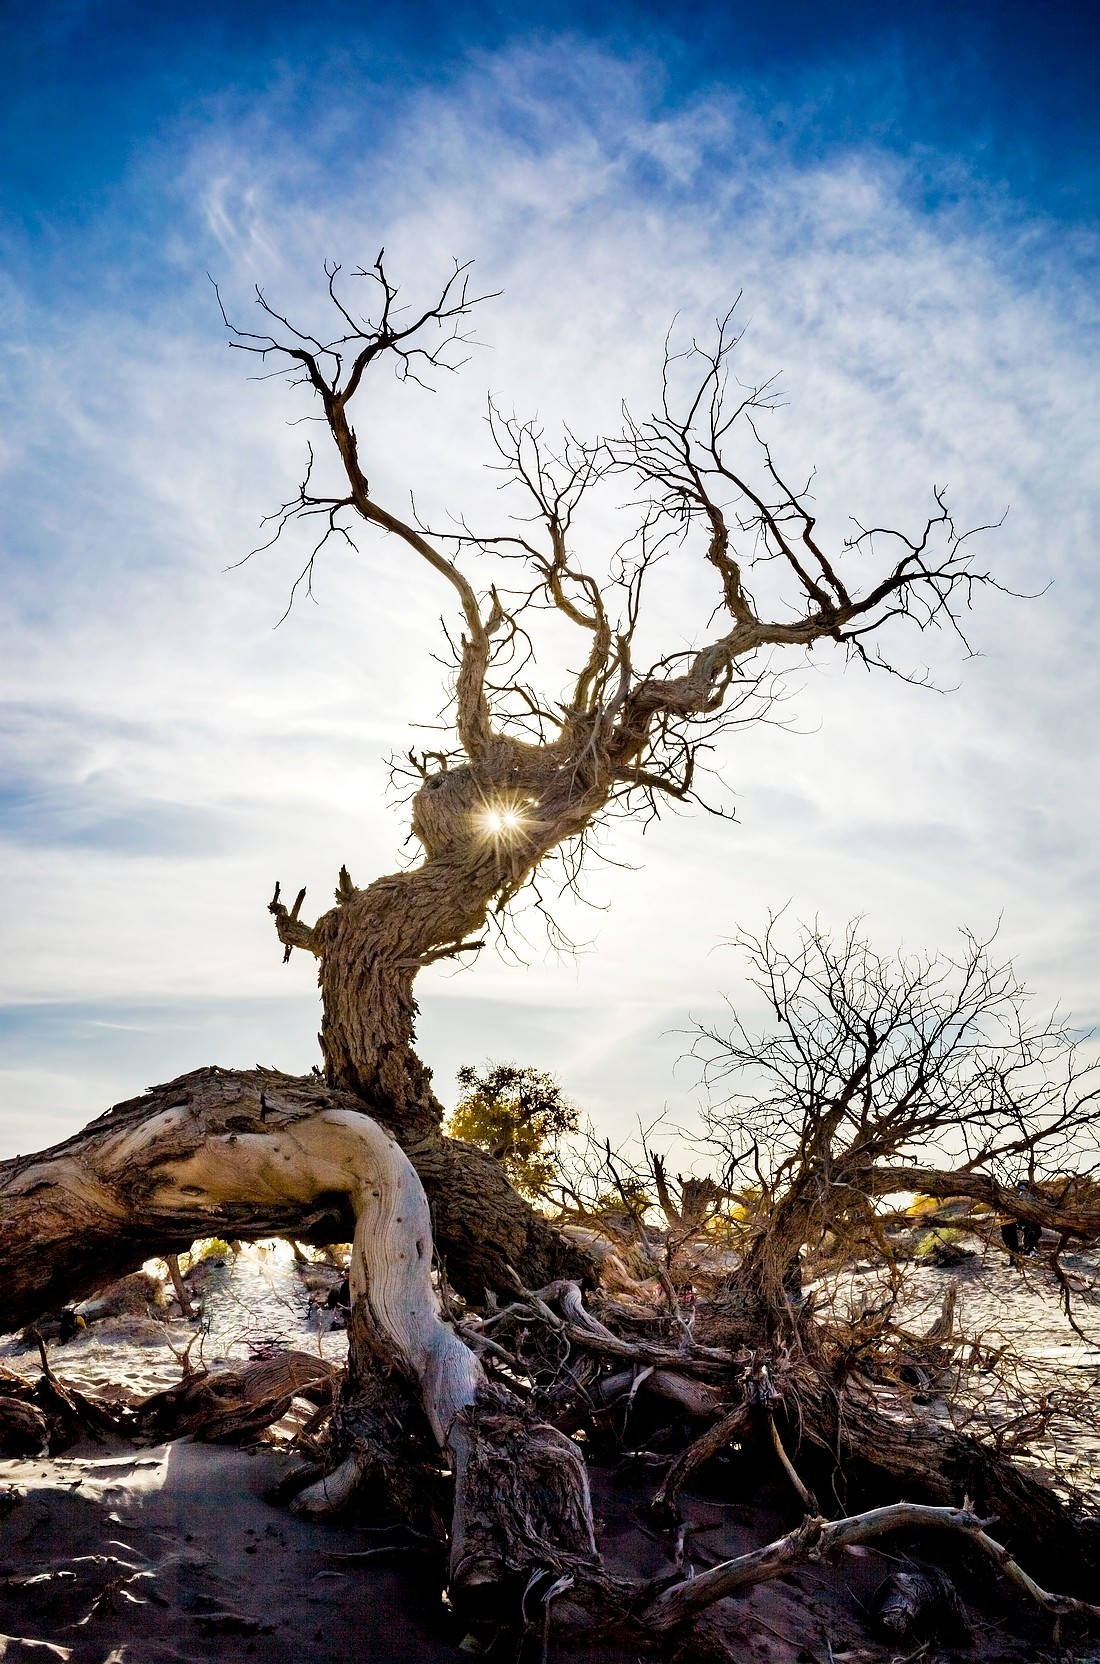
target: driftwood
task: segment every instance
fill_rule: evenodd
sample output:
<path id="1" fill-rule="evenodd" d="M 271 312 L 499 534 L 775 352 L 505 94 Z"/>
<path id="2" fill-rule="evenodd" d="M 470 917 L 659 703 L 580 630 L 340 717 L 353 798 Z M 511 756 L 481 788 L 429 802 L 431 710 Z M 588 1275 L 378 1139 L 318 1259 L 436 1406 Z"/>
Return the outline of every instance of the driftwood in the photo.
<path id="1" fill-rule="evenodd" d="M 43 1341 L 37 1336 L 42 1372 L 36 1383 L 0 1370 L 0 1454 L 15 1457 L 63 1450 L 81 1436 L 93 1437 L 125 1431 L 125 1416 L 112 1406 L 90 1397 L 58 1380 L 51 1368 Z"/>
<path id="2" fill-rule="evenodd" d="M 668 1527 L 678 1520 L 677 1495 L 692 1473 L 735 1440 L 742 1443 L 757 1425 L 807 1515 L 818 1513 L 814 1486 L 823 1497 L 837 1488 L 867 1502 L 903 1497 L 928 1505 L 952 1506 L 969 1496 L 982 1511 L 1003 1520 L 1011 1542 L 1060 1584 L 1082 1584 L 1095 1573 L 1095 1546 L 1079 1519 L 1051 1487 L 998 1452 L 906 1401 L 880 1401 L 871 1383 L 857 1378 L 834 1380 L 824 1357 L 813 1355 L 774 1363 L 773 1378 L 759 1357 L 726 1349 L 697 1347 L 693 1342 L 676 1353 L 675 1375 L 687 1384 L 699 1374 L 723 1384 L 727 1394 L 742 1400 L 675 1459 L 647 1510 L 654 1521 Z M 588 1311 L 575 1284 L 561 1281 L 537 1291 L 520 1290 L 520 1298 L 485 1322 L 496 1334 L 509 1322 L 535 1331 L 544 1324 L 553 1357 L 561 1340 L 610 1360 L 628 1359 L 633 1369 L 599 1377 L 588 1389 L 597 1402 L 608 1403 L 645 1389 L 650 1358 L 666 1359 L 672 1349 L 650 1340 L 624 1340 Z M 718 1354 L 729 1360 L 720 1370 L 714 1364 Z"/>
<path id="3" fill-rule="evenodd" d="M 625 1396 L 635 1396 L 639 1391 L 647 1397 L 663 1399 L 695 1419 L 711 1419 L 719 1411 L 722 1399 L 720 1389 L 690 1378 L 680 1371 L 635 1365 L 631 1368 L 599 1379 L 597 1390 L 599 1398 L 604 1404 L 610 1404 Z"/>
<path id="4" fill-rule="evenodd" d="M 747 1398 L 678 1455 L 646 1510 L 655 1522 L 668 1527 L 679 1521 L 678 1494 L 694 1473 L 733 1442 L 742 1442 L 752 1430 L 754 1411 L 767 1417 L 767 1436 L 805 1511 L 816 1514 L 814 1494 L 796 1468 L 776 1422 L 780 1411 L 791 1428 L 801 1428 L 800 1465 L 819 1473 L 827 1486 L 836 1483 L 873 1496 L 891 1493 L 936 1506 L 949 1506 L 968 1496 L 980 1510 L 1001 1520 L 1013 1543 L 1026 1546 L 1030 1559 L 1058 1581 L 1080 1582 L 1095 1576 L 1094 1549 L 1079 1520 L 1049 1485 L 967 1434 L 953 1429 L 912 1405 L 903 1417 L 877 1404 L 871 1391 L 851 1385 L 837 1389 L 824 1375 L 805 1367 L 784 1380 L 782 1399 L 749 1384 Z"/>
<path id="5" fill-rule="evenodd" d="M 295 1397 L 302 1397 L 316 1404 L 332 1403 L 341 1371 L 334 1365 L 314 1355 L 293 1351 L 251 1363 L 246 1368 L 192 1375 L 176 1385 L 147 1398 L 133 1413 L 134 1431 L 157 1441 L 187 1436 L 208 1443 L 241 1443 L 259 1434 L 286 1413 Z"/>
<path id="6" fill-rule="evenodd" d="M 470 1330 L 475 1335 L 517 1316 L 534 1323 L 542 1322 L 585 1351 L 678 1376 L 702 1377 L 725 1382 L 731 1371 L 749 1362 L 752 1353 L 694 1344 L 674 1346 L 648 1340 L 632 1341 L 618 1335 L 587 1310 L 579 1283 L 568 1279 L 559 1280 L 541 1289 L 526 1289 L 512 1274 L 520 1299 Z M 701 1407 L 691 1413 L 707 1413 L 702 1407 L 704 1400 L 696 1398 L 692 1401 Z M 552 1300 L 561 1306 L 561 1316 L 552 1309 Z"/>
<path id="7" fill-rule="evenodd" d="M 696 1440 L 685 1448 L 671 1465 L 645 1511 L 654 1523 L 664 1527 L 671 1527 L 679 1522 L 678 1495 L 692 1474 L 733 1443 L 742 1442 L 761 1418 L 766 1423 L 769 1442 L 785 1475 L 807 1513 L 816 1515 L 818 1508 L 816 1499 L 801 1478 L 786 1449 L 776 1423 L 776 1410 L 779 1400 L 766 1369 L 761 1367 L 745 1382 L 746 1397 Z"/>
<path id="8" fill-rule="evenodd" d="M 987 1522 L 966 1509 L 936 1507 L 903 1502 L 832 1521 L 809 1517 L 798 1528 L 774 1542 L 663 1589 L 642 1611 L 641 1620 L 646 1629 L 661 1633 L 687 1623 L 713 1603 L 781 1575 L 809 1560 L 816 1560 L 895 1531 L 934 1530 L 960 1534 L 992 1560 L 1011 1583 L 1038 1606 L 1056 1618 L 1075 1615 L 1092 1623 L 1100 1622 L 1100 1606 L 1045 1590 L 1022 1570 L 1007 1548 L 986 1533 Z"/>

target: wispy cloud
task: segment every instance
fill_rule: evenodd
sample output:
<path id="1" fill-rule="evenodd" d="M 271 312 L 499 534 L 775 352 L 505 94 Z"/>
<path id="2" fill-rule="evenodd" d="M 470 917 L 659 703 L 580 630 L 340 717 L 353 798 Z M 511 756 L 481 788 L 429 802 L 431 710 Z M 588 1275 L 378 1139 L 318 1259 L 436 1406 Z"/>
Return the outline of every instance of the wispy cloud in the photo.
<path id="1" fill-rule="evenodd" d="M 322 133 L 285 84 L 227 115 L 216 108 L 161 140 L 154 168 L 138 166 L 117 209 L 155 232 L 145 296 L 140 265 L 45 317 L 31 292 L 13 297 L 9 452 L 20 505 L 9 543 L 3 686 L 20 711 L 11 744 L 18 786 L 9 823 L 8 1000 L 111 1000 L 117 1021 L 140 1002 L 203 992 L 226 1003 L 301 991 L 300 1031 L 286 1041 L 295 1066 L 317 1019 L 310 966 L 279 967 L 262 910 L 274 876 L 323 901 L 342 860 L 360 882 L 395 865 L 405 829 L 385 806 L 382 758 L 440 706 L 436 619 L 449 598 L 377 542 L 324 558 L 316 594 L 273 631 L 301 555 L 281 548 L 225 573 L 256 540 L 255 523 L 297 480 L 306 430 L 281 425 L 304 408 L 224 349 L 204 272 L 213 271 L 236 315 L 247 317 L 253 281 L 301 317 L 317 317 L 322 259 L 369 260 L 384 241 L 396 272 L 423 289 L 455 255 L 475 254 L 485 286 L 506 290 L 479 324 L 488 347 L 434 396 L 383 385 L 360 434 L 377 490 L 435 520 L 454 510 L 499 523 L 497 481 L 483 471 L 485 391 L 583 430 L 614 425 L 622 397 L 643 409 L 653 396 L 664 332 L 676 313 L 688 335 L 743 289 L 745 379 L 782 370 L 789 404 L 773 434 L 795 472 L 815 466 L 822 528 L 838 539 L 848 519 L 920 521 L 935 481 L 969 522 L 1009 517 L 987 554 L 1012 588 L 1046 592 L 1037 601 L 981 600 L 968 663 L 954 642 L 933 643 L 933 671 L 958 692 L 927 695 L 821 658 L 800 673 L 796 733 L 765 729 L 731 742 L 726 760 L 743 826 L 674 819 L 649 834 L 618 828 L 608 851 L 647 870 L 599 872 L 593 891 L 610 909 L 575 921 L 599 946 L 575 965 L 482 963 L 460 977 L 425 976 L 426 1031 L 449 1053 L 447 1002 L 462 1001 L 469 1054 L 520 1053 L 531 1037 L 510 1004 L 563 1015 L 541 1022 L 549 1058 L 613 1123 L 629 1117 L 647 1083 L 622 1061 L 631 1049 L 665 1059 L 668 1091 L 647 1071 L 653 1097 L 684 1104 L 691 1090 L 670 1068 L 678 1042 L 658 1040 L 735 979 L 714 941 L 790 898 L 794 914 L 839 921 L 861 910 L 884 939 L 936 946 L 963 920 L 984 928 L 1003 913 L 1003 939 L 1046 993 L 1095 1014 L 1097 739 L 1095 513 L 1096 329 L 1079 273 L 1082 248 L 939 162 L 952 190 L 929 194 L 899 158 L 864 148 L 809 159 L 730 92 L 663 105 L 658 64 L 597 51 L 575 39 L 479 56 L 449 85 L 420 89 L 373 120 L 369 86 L 349 79 L 327 103 Z M 662 628 L 699 629 L 715 599 L 699 562 L 670 569 L 658 599 Z M 572 1012 L 604 1012 L 602 1073 Z M 584 536 L 597 556 L 619 529 L 610 504 Z"/>

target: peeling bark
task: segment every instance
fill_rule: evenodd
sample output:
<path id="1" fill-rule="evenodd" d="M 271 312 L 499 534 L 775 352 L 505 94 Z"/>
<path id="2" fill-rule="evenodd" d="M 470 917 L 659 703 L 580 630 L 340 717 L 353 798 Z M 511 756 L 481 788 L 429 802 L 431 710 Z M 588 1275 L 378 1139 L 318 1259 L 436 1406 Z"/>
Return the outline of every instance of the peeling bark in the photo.
<path id="1" fill-rule="evenodd" d="M 326 1086 L 317 1076 L 293 1077 L 271 1070 L 231 1071 L 212 1067 L 198 1070 L 110 1110 L 76 1135 L 49 1150 L 0 1163 L 0 1333 L 17 1329 L 51 1308 L 82 1297 L 139 1266 L 146 1257 L 184 1251 L 196 1237 L 215 1235 L 250 1240 L 276 1234 L 319 1242 L 351 1239 L 355 1219 L 344 1189 L 302 1198 L 271 1186 L 246 1199 L 214 1194 L 201 1189 L 169 1195 L 161 1180 L 171 1163 L 191 1154 L 207 1136 L 221 1138 L 228 1153 L 239 1140 L 284 1133 L 324 1113 L 363 1113 L 362 1101 Z M 439 1248 L 455 1286 L 480 1301 L 487 1287 L 509 1287 L 509 1265 L 537 1284 L 566 1272 L 588 1271 L 587 1257 L 524 1204 L 486 1153 L 445 1139 L 438 1132 L 413 1147 L 412 1158 L 428 1193 Z"/>
<path id="2" fill-rule="evenodd" d="M 199 1236 L 329 1233 L 353 1220 L 349 1389 L 344 1425 L 354 1427 L 355 1390 L 385 1377 L 416 1388 L 436 1442 L 450 1455 L 456 1476 L 452 1558 L 452 1587 L 483 1592 L 572 1555 L 591 1562 L 596 1552 L 584 1465 L 574 1445 L 487 1383 L 477 1358 L 442 1317 L 431 1277 L 433 1242 L 427 1197 L 411 1163 L 392 1136 L 345 1094 L 262 1070 L 238 1076 L 207 1069 L 116 1109 L 53 1151 L 7 1163 L 0 1173 L 0 1327 L 12 1327 L 44 1305 L 75 1296 L 137 1257 L 168 1252 Z M 372 1451 L 355 1440 L 340 1470 L 298 1500 L 301 1507 L 329 1508 L 350 1502 Z"/>

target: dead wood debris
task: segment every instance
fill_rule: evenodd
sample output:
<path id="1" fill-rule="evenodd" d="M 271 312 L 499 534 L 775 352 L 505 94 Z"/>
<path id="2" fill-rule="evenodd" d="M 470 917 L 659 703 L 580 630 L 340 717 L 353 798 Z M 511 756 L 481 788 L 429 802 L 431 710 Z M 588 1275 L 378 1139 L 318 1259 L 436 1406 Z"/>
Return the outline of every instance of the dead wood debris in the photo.
<path id="1" fill-rule="evenodd" d="M 659 1394 L 655 1382 L 660 1374 L 707 1395 L 694 1401 L 677 1449 L 644 1513 L 668 1535 L 672 1574 L 645 1591 L 619 1584 L 602 1573 L 579 1574 L 555 1563 L 554 1571 L 570 1580 L 567 1592 L 555 1585 L 558 1626 L 633 1626 L 651 1636 L 689 1627 L 714 1602 L 888 1532 L 961 1535 L 1030 1608 L 1061 1624 L 1100 1624 L 1100 1607 L 1071 1593 L 1052 1592 L 1023 1568 L 1015 1553 L 1042 1557 L 1042 1542 L 1029 1540 L 1030 1525 L 1051 1521 L 1078 1550 L 1077 1570 L 1094 1559 L 1087 1527 L 1042 1481 L 1013 1467 L 995 1450 L 931 1421 L 913 1396 L 898 1396 L 898 1364 L 889 1365 L 891 1344 L 904 1360 L 918 1353 L 930 1366 L 956 1355 L 955 1302 L 949 1297 L 927 1336 L 892 1330 L 883 1360 L 896 1407 L 878 1398 L 867 1375 L 832 1375 L 829 1359 L 696 1344 L 681 1333 L 673 1341 L 657 1310 L 633 1308 L 627 1324 L 619 1302 L 604 1301 L 589 1311 L 578 1284 L 561 1281 L 535 1291 L 517 1287 L 515 1300 L 485 1316 L 462 1318 L 462 1332 L 481 1350 L 489 1370 L 523 1386 L 531 1401 L 585 1439 L 592 1451 L 615 1442 L 615 1412 L 620 1430 L 641 1399 L 649 1403 L 650 1447 L 661 1444 Z M 775 1474 L 782 1475 L 805 1515 L 795 1530 L 749 1554 L 690 1576 L 685 1573 L 678 1496 L 693 1475 L 733 1446 L 771 1452 Z M 857 1459 L 861 1468 L 877 1477 L 877 1488 L 914 1489 L 918 1496 L 826 1520 L 802 1468 L 805 1460 L 819 1476 Z M 954 1597 L 936 1569 L 916 1566 L 907 1634 L 952 1627 Z M 945 1499 L 953 1479 L 979 1478 L 988 1502 L 1010 1505 L 1003 1518 L 1018 1551 L 988 1532 L 993 1521 L 957 1491 L 962 1507 Z M 910 1415 L 921 1432 L 912 1446 Z M 1068 1559 L 1060 1569 L 1073 1581 Z"/>
<path id="2" fill-rule="evenodd" d="M 190 1375 L 181 1382 L 145 1400 L 132 1414 L 131 1422 L 135 1435 L 158 1440 L 187 1436 L 208 1443 L 236 1443 L 255 1438 L 283 1416 L 297 1397 L 323 1410 L 332 1405 L 341 1372 L 338 1367 L 317 1356 L 289 1350 L 238 1369 Z"/>
<path id="3" fill-rule="evenodd" d="M 579 1520 L 563 1540 L 555 1497 L 547 1490 L 545 1519 L 516 1518 L 514 1569 L 523 1631 L 613 1630 L 670 1643 L 693 1630 L 715 1603 L 888 1533 L 902 1533 L 911 1545 L 924 1533 L 961 1538 L 1029 1608 L 1055 1625 L 1100 1626 L 1100 1607 L 1074 1593 L 1051 1591 L 1019 1563 L 1042 1546 L 1028 1540 L 1028 1519 L 1003 1514 L 1010 1541 L 992 1535 L 988 1498 L 949 1504 L 936 1491 L 825 1519 L 818 1501 L 827 1472 L 847 1465 L 856 1441 L 862 1468 L 876 1470 L 881 1485 L 910 1488 L 928 1451 L 949 1437 L 899 1397 L 891 1415 L 863 1375 L 830 1375 L 830 1359 L 740 1348 L 703 1323 L 704 1345 L 647 1302 L 586 1298 L 578 1284 L 565 1279 L 531 1291 L 518 1283 L 513 1301 L 480 1315 L 455 1313 L 455 1322 L 503 1390 L 474 1416 L 463 1482 L 470 1504 L 463 1517 L 476 1523 L 469 1541 L 451 1547 L 451 1565 L 464 1567 L 466 1611 L 474 1628 L 489 1621 L 477 1604 L 480 1563 L 508 1563 L 509 1477 L 546 1440 L 550 1475 L 566 1453 L 583 1468 L 583 1446 L 597 1459 L 653 1461 L 666 1469 L 644 1513 L 667 1538 L 670 1572 L 648 1584 L 628 1583 L 607 1574 Z M 314 1437 L 336 1404 L 342 1372 L 318 1357 L 289 1351 L 220 1373 L 196 1373 L 131 1409 L 97 1403 L 57 1380 L 42 1343 L 42 1375 L 36 1384 L 0 1373 L 0 1448 L 6 1454 L 39 1455 L 91 1430 L 139 1438 L 245 1442 L 259 1437 L 299 1398 L 315 1406 L 299 1443 L 314 1458 L 308 1478 L 325 1471 L 324 1444 Z M 805 1516 L 793 1530 L 747 1554 L 696 1571 L 688 1558 L 678 1498 L 693 1476 L 734 1447 L 767 1464 Z M 909 1560 L 910 1569 L 884 1584 L 869 1616 L 882 1634 L 917 1641 L 958 1619 L 957 1602 L 941 1572 Z M 893 1330 L 902 1349 L 961 1348 L 952 1311 L 923 1336 Z M 1075 1518 L 1038 1480 L 1023 1475 L 1022 1503 L 1041 1490 L 1070 1534 Z M 445 1509 L 435 1509 L 428 1536 L 411 1539 L 422 1548 L 443 1548 Z M 1002 1452 L 969 1441 L 987 1462 L 1018 1473 Z M 923 1428 L 906 1470 L 894 1459 L 917 1427 Z M 499 1586 L 487 1581 L 489 1612 L 499 1628 Z M 492 1524 L 483 1544 L 475 1526 L 482 1513 Z M 529 1508 L 530 1485 L 516 1491 L 516 1507 Z M 478 1497 L 491 1491 L 494 1506 L 479 1511 Z M 1084 1522 L 1082 1561 L 1093 1559 Z M 888 1345 L 881 1356 L 895 1384 Z M 954 1433 L 956 1456 L 969 1435 Z"/>

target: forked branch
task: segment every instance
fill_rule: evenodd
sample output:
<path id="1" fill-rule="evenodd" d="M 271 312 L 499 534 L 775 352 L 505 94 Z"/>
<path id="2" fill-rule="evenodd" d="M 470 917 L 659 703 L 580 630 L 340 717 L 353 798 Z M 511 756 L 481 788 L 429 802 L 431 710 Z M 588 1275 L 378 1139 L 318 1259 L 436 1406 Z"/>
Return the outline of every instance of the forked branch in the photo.
<path id="1" fill-rule="evenodd" d="M 298 495 L 279 512 L 276 536 L 294 520 L 323 515 L 325 532 L 309 559 L 308 572 L 330 535 L 346 534 L 345 513 L 383 531 L 439 573 L 456 593 L 463 623 L 455 652 L 454 723 L 465 755 L 495 788 L 509 775 L 526 801 L 528 872 L 547 854 L 612 808 L 697 800 L 700 752 L 726 727 L 764 715 L 773 693 L 761 669 L 761 654 L 834 641 L 870 665 L 898 668 L 866 640 L 896 619 L 957 628 L 975 587 L 994 581 L 970 559 L 970 532 L 958 531 L 938 488 L 933 512 L 916 535 L 866 526 L 832 551 L 819 533 L 808 487 L 796 490 L 781 474 L 760 423 L 778 402 L 772 383 L 731 392 L 730 365 L 740 338 L 732 310 L 717 323 L 713 344 L 666 352 L 661 407 L 644 422 L 626 412 L 619 436 L 584 440 L 568 430 L 553 444 L 542 428 L 490 404 L 489 424 L 500 471 L 517 504 L 511 528 L 493 534 L 461 528 L 439 533 L 381 503 L 372 491 L 349 413 L 376 365 L 389 361 L 401 378 L 428 385 L 434 372 L 458 369 L 472 311 L 490 296 L 471 293 L 469 266 L 457 263 L 431 305 L 407 310 L 380 257 L 350 276 L 375 291 L 377 315 L 357 315 L 335 264 L 325 270 L 338 330 L 330 339 L 298 329 L 257 290 L 267 333 L 231 328 L 234 346 L 285 367 L 319 399 L 349 490 L 339 497 L 315 495 L 308 474 Z M 692 560 L 695 547 L 719 576 L 721 628 L 701 645 L 664 652 L 645 669 L 635 661 L 647 578 L 661 559 Z M 584 638 L 583 657 L 563 698 L 528 686 L 522 669 L 540 657 L 525 614 L 552 612 Z M 610 482 L 625 482 L 634 524 L 621 544 L 582 560 L 575 540 L 590 499 Z M 487 564 L 511 561 L 523 575 L 514 590 L 492 581 L 480 598 L 462 561 Z M 753 570 L 767 583 L 768 603 L 757 601 L 746 579 Z M 759 460 L 755 476 L 741 458 L 741 437 Z M 900 552 L 878 562 L 878 546 L 894 542 Z"/>
<path id="2" fill-rule="evenodd" d="M 1024 1571 L 1005 1547 L 987 1534 L 986 1527 L 993 1522 L 980 1520 L 970 1510 L 900 1502 L 834 1521 L 811 1517 L 787 1535 L 763 1547 L 702 1572 L 690 1580 L 665 1588 L 644 1610 L 641 1618 L 646 1628 L 664 1633 L 689 1621 L 714 1602 L 783 1575 L 801 1563 L 820 1559 L 895 1531 L 932 1530 L 960 1534 L 995 1562 L 1002 1574 L 1026 1596 L 1055 1618 L 1076 1616 L 1094 1623 L 1100 1620 L 1100 1607 L 1073 1597 L 1047 1592 Z"/>

